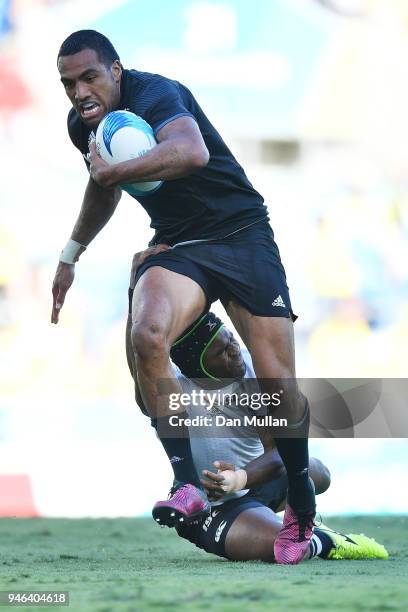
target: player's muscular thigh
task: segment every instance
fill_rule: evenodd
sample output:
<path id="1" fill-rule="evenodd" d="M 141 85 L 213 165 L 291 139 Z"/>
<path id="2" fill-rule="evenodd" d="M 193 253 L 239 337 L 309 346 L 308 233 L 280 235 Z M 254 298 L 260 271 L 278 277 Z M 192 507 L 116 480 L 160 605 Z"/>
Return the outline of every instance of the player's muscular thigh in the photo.
<path id="1" fill-rule="evenodd" d="M 295 361 L 293 323 L 290 318 L 276 317 L 262 317 L 253 315 L 241 306 L 231 301 L 227 307 L 227 312 L 250 352 L 253 360 L 257 376 L 264 378 L 290 378 L 295 376 Z"/>
<path id="2" fill-rule="evenodd" d="M 134 290 L 132 306 L 132 340 L 140 336 L 156 336 L 170 346 L 204 310 L 206 305 L 206 300 L 204 292 L 196 282 L 186 276 L 171 271 L 161 267 L 157 266 L 148 269 L 139 280 Z"/>

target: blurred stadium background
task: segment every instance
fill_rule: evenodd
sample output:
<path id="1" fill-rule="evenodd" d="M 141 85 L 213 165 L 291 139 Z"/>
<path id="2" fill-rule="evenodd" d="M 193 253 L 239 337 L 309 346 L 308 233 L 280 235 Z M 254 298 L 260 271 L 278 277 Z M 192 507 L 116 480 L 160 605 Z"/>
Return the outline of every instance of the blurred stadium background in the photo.
<path id="1" fill-rule="evenodd" d="M 128 274 L 132 253 L 145 247 L 151 235 L 146 214 L 125 194 L 113 220 L 82 258 L 57 327 L 50 324 L 51 285 L 60 250 L 66 242 L 79 209 L 86 178 L 83 162 L 68 140 L 65 121 L 69 105 L 59 81 L 55 60 L 60 43 L 72 31 L 90 26 L 110 36 L 125 66 L 172 76 L 188 85 L 244 166 L 250 179 L 265 197 L 287 272 L 294 306 L 300 317 L 296 325 L 299 377 L 407 377 L 408 326 L 408 165 L 406 147 L 408 132 L 408 6 L 406 0 L 188 0 L 87 0 L 0 0 L 0 324 L 0 516 L 132 516 L 149 512 L 153 502 L 167 492 L 171 472 L 149 425 L 134 404 L 124 350 Z M 406 512 L 407 445 L 405 440 L 313 440 L 311 450 L 326 462 L 332 473 L 332 488 L 319 503 L 321 513 Z"/>

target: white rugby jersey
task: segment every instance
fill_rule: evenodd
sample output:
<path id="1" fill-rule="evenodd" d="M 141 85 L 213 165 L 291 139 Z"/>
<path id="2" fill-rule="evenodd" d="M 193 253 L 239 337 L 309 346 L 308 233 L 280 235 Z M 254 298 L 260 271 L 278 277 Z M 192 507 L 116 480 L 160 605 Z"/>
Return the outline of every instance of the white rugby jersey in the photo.
<path id="1" fill-rule="evenodd" d="M 246 406 L 236 405 L 233 401 L 237 395 L 242 398 L 244 393 L 248 398 L 254 391 L 254 379 L 256 378 L 251 358 L 247 350 L 242 351 L 246 366 L 246 372 L 243 379 L 223 388 L 215 390 L 204 390 L 182 374 L 175 365 L 176 374 L 184 393 L 188 393 L 191 398 L 196 398 L 186 408 L 189 417 L 196 420 L 189 428 L 190 440 L 193 459 L 197 472 L 201 476 L 204 469 L 217 471 L 212 462 L 220 460 L 233 464 L 237 469 L 245 467 L 249 462 L 263 454 L 264 450 L 255 425 L 247 425 L 235 424 L 234 419 L 239 418 L 241 422 L 244 416 L 256 416 L 256 412 Z M 225 496 L 212 505 L 217 505 L 230 499 L 244 495 L 247 489 Z"/>

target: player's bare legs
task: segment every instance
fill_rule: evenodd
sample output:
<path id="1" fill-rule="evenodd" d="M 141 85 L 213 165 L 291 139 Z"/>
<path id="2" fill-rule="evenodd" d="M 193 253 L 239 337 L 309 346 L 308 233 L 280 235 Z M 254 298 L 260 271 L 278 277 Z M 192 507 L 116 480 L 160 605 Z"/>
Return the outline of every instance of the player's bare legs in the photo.
<path id="1" fill-rule="evenodd" d="M 145 405 L 150 415 L 156 418 L 177 412 L 169 409 L 167 398 L 161 398 L 157 385 L 158 380 L 169 380 L 169 393 L 181 393 L 181 388 L 173 373 L 169 357 L 171 344 L 205 311 L 206 297 L 200 286 L 193 279 L 158 266 L 147 269 L 137 283 L 133 293 L 131 343 L 134 351 L 140 389 Z"/>
<path id="2" fill-rule="evenodd" d="M 274 543 L 282 526 L 282 521 L 272 510 L 266 507 L 251 508 L 240 513 L 231 526 L 226 537 L 225 544 L 225 551 L 229 558 L 236 561 L 257 560 L 268 562 L 274 562 Z"/>
<path id="3" fill-rule="evenodd" d="M 182 390 L 173 373 L 169 357 L 171 345 L 182 333 L 204 311 L 206 304 L 206 297 L 200 286 L 192 279 L 160 267 L 150 267 L 141 277 L 134 288 L 132 307 L 131 347 L 133 349 L 138 385 L 143 402 L 150 416 L 154 419 L 159 437 L 172 465 L 176 482 L 176 486 L 169 500 L 157 503 L 152 511 L 156 521 L 172 527 L 177 520 L 189 520 L 198 518 L 208 513 L 210 507 L 204 493 L 192 459 L 187 427 L 183 425 L 182 419 L 187 416 L 183 407 L 175 411 L 169 408 L 169 393 L 181 394 Z M 167 423 L 169 414 L 180 419 L 169 436 Z M 166 381 L 166 394 L 159 387 L 160 381 Z M 162 427 L 166 427 L 166 433 L 162 432 Z"/>
<path id="4" fill-rule="evenodd" d="M 291 437 L 275 437 L 276 446 L 285 466 L 288 478 L 288 502 L 285 513 L 284 526 L 275 544 L 275 556 L 278 563 L 299 563 L 308 550 L 308 543 L 312 537 L 315 506 L 313 485 L 310 480 L 308 470 L 309 465 L 308 450 L 308 407 L 304 397 L 298 393 L 295 380 L 295 358 L 293 324 L 289 318 L 279 317 L 266 317 L 254 316 L 241 306 L 231 302 L 228 307 L 228 313 L 250 351 L 257 377 L 264 392 L 272 393 L 277 391 L 274 379 L 278 379 L 284 391 L 285 416 L 291 429 Z"/>

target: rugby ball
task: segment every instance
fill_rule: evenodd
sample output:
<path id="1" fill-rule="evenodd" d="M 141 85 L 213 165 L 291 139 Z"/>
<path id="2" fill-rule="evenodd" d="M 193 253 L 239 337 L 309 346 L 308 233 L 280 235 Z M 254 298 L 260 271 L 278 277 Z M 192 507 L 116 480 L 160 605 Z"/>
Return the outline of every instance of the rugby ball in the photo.
<path id="1" fill-rule="evenodd" d="M 105 116 L 98 126 L 95 139 L 97 152 L 104 161 L 111 165 L 143 156 L 157 144 L 151 126 L 144 120 L 132 112 L 120 110 L 111 112 Z M 121 188 L 136 197 L 150 194 L 159 189 L 164 181 L 154 181 L 120 185 Z"/>

